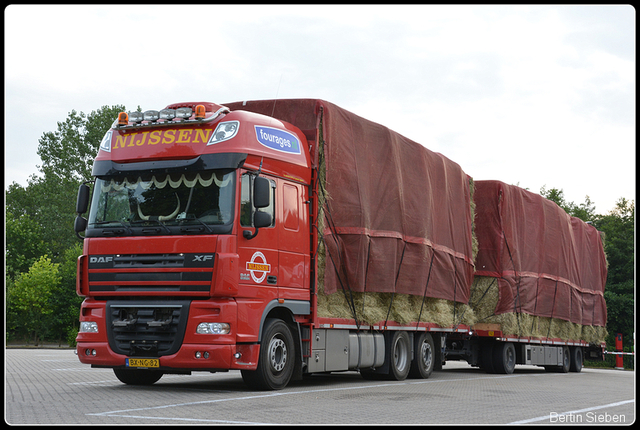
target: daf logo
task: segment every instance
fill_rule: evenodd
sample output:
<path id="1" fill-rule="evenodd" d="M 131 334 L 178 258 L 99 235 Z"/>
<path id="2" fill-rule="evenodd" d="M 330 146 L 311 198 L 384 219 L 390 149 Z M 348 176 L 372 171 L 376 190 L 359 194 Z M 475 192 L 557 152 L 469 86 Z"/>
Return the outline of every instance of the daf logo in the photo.
<path id="1" fill-rule="evenodd" d="M 99 257 L 90 257 L 90 263 L 109 263 L 113 262 L 113 257 L 111 256 L 101 256 Z"/>
<path id="2" fill-rule="evenodd" d="M 209 261 L 213 259 L 213 255 L 209 254 L 199 255 L 195 254 L 193 257 L 195 258 L 192 261 L 204 262 Z"/>

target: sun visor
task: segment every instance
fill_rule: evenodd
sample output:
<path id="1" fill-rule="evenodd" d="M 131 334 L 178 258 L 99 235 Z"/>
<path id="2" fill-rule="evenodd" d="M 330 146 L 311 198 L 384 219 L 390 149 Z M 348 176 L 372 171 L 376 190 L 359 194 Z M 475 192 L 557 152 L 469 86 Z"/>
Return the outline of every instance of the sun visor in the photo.
<path id="1" fill-rule="evenodd" d="M 148 161 L 129 163 L 119 163 L 109 160 L 96 160 L 93 166 L 92 175 L 97 177 L 108 176 L 128 175 L 135 172 L 143 172 L 147 174 L 198 171 L 220 169 L 227 169 L 232 170 L 241 167 L 244 163 L 247 157 L 247 153 L 222 153 L 218 154 L 205 154 L 191 159 L 183 160 L 166 160 Z"/>

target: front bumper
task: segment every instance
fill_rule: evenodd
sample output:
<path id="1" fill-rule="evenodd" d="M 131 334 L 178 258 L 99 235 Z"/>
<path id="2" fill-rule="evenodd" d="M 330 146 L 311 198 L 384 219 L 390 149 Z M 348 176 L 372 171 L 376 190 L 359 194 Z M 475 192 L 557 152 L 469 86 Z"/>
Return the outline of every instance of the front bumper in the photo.
<path id="1" fill-rule="evenodd" d="M 166 372 L 203 371 L 222 371 L 234 369 L 256 370 L 259 352 L 259 344 L 222 345 L 200 344 L 183 344 L 178 352 L 171 355 L 156 357 L 134 357 L 138 358 L 158 358 L 160 365 L 159 370 Z M 78 342 L 76 350 L 80 362 L 92 365 L 92 367 L 125 367 L 127 356 L 115 353 L 111 350 L 106 342 Z M 196 358 L 196 352 L 201 352 L 201 358 Z M 204 358 L 204 352 L 208 352 L 208 357 Z"/>

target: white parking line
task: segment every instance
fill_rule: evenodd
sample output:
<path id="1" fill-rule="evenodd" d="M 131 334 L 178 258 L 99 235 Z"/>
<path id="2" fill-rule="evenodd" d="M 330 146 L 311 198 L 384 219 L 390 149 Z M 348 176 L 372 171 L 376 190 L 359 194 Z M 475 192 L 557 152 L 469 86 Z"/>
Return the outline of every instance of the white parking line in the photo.
<path id="1" fill-rule="evenodd" d="M 452 382 L 464 382 L 488 379 L 495 379 L 516 378 L 528 375 L 506 375 L 504 376 L 486 376 L 474 378 L 470 378 L 435 380 L 411 381 L 370 385 L 362 385 L 346 387 L 308 390 L 302 391 L 277 392 L 241 397 L 233 397 L 184 403 L 172 404 L 151 407 L 120 410 L 97 413 L 85 414 L 92 416 L 102 416 L 125 417 L 145 419 L 162 419 L 171 420 L 176 419 L 169 417 L 156 417 L 150 416 L 128 415 L 127 413 L 132 412 L 149 411 L 177 407 L 219 403 L 230 401 L 234 401 L 249 400 L 282 396 L 294 395 L 313 394 L 318 393 L 364 389 L 369 390 L 374 388 L 421 384 Z M 199 421 L 199 419 L 189 419 Z"/>

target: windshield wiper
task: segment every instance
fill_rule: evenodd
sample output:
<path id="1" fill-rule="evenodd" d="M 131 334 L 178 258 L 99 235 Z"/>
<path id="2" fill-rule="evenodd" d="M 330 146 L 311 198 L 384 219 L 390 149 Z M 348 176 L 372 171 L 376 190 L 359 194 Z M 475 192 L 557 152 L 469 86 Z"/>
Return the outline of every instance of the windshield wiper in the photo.
<path id="1" fill-rule="evenodd" d="M 171 230 L 161 221 L 154 219 L 149 219 L 147 220 L 141 220 L 131 221 L 131 224 L 140 224 L 150 222 L 154 222 L 158 224 L 164 228 L 167 232 L 168 234 L 172 234 Z M 143 228 L 143 232 L 145 232 L 144 230 Z M 157 229 L 156 232 L 158 231 Z"/>
<path id="2" fill-rule="evenodd" d="M 195 221 L 199 223 L 206 228 L 206 229 L 209 233 L 213 233 L 214 232 L 212 228 L 208 225 L 198 218 L 189 218 L 187 219 L 182 219 L 178 221 L 180 225 L 185 221 Z M 181 226 L 181 231 L 189 231 L 189 229 Z"/>
<path id="3" fill-rule="evenodd" d="M 124 222 L 115 220 L 110 220 L 112 221 L 107 221 L 95 222 L 91 225 L 96 226 L 102 226 L 107 224 L 116 223 L 121 225 L 125 229 L 127 233 L 131 235 L 132 231 L 129 226 L 127 226 Z M 103 235 L 106 233 L 103 229 Z M 118 232 L 114 232 L 112 233 L 116 233 Z"/>

